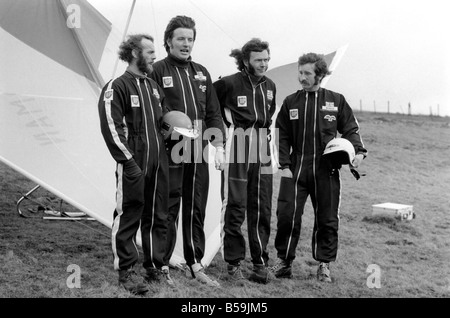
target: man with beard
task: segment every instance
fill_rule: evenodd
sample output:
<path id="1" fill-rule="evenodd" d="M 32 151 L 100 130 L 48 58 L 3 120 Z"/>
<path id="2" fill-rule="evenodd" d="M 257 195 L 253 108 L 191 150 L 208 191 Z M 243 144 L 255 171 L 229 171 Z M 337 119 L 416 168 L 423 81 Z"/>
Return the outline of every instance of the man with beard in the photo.
<path id="1" fill-rule="evenodd" d="M 279 163 L 282 168 L 277 209 L 277 229 L 275 245 L 279 262 L 272 268 L 277 278 L 292 278 L 292 265 L 300 236 L 302 215 L 307 198 L 310 196 L 315 216 L 312 239 L 312 257 L 318 262 L 317 279 L 324 282 L 331 282 L 329 263 L 336 260 L 338 247 L 339 208 L 341 195 L 340 172 L 341 164 L 328 160 L 328 156 L 323 155 L 326 145 L 339 134 L 353 145 L 356 155 L 352 163 L 353 169 L 359 166 L 367 153 L 361 138 L 359 125 L 349 105 L 343 95 L 320 87 L 322 79 L 330 73 L 323 55 L 310 53 L 300 56 L 298 63 L 298 76 L 302 89 L 286 97 L 276 120 L 276 127 L 279 134 Z"/>
<path id="2" fill-rule="evenodd" d="M 223 118 L 228 130 L 226 149 L 226 164 L 222 174 L 222 192 L 223 206 L 222 210 L 224 222 L 223 231 L 223 243 L 224 259 L 227 263 L 228 279 L 242 284 L 243 275 L 240 264 L 245 258 L 245 239 L 240 229 L 247 215 L 248 235 L 250 251 L 253 266 L 253 270 L 248 279 L 260 283 L 267 283 L 270 277 L 267 268 L 269 258 L 267 247 L 270 231 L 270 227 L 272 192 L 272 175 L 268 137 L 273 115 L 276 107 L 275 97 L 276 89 L 274 82 L 265 76 L 270 58 L 269 44 L 259 39 L 251 39 L 240 49 L 234 49 L 229 56 L 235 57 L 239 72 L 222 78 L 214 83 L 215 88 L 220 102 Z"/>
<path id="3" fill-rule="evenodd" d="M 209 72 L 204 66 L 192 61 L 191 54 L 196 37 L 196 29 L 195 22 L 192 18 L 185 16 L 176 16 L 170 20 L 164 33 L 164 46 L 168 54 L 167 57 L 153 65 L 154 71 L 151 76 L 164 90 L 168 106 L 170 111 L 180 111 L 188 115 L 202 137 L 198 138 L 190 144 L 191 153 L 183 152 L 183 163 L 173 159 L 179 155 L 172 156 L 172 151 L 178 140 L 168 140 L 167 146 L 169 154 L 170 184 L 169 219 L 169 232 L 167 242 L 167 253 L 166 258 L 170 259 L 176 243 L 178 217 L 181 203 L 182 219 L 183 251 L 188 273 L 193 278 L 202 283 L 212 287 L 219 286 L 218 282 L 212 279 L 207 275 L 201 262 L 205 251 L 205 241 L 204 224 L 209 187 L 209 169 L 208 162 L 202 159 L 203 153 L 208 153 L 209 141 L 216 150 L 215 160 L 216 168 L 220 169 L 224 160 L 223 135 L 223 125 L 219 105 Z"/>
<path id="4" fill-rule="evenodd" d="M 139 227 L 141 228 L 142 245 L 144 256 L 143 266 L 146 271 L 147 282 L 163 279 L 173 286 L 169 273 L 168 263 L 164 261 L 167 230 L 168 188 L 168 161 L 163 138 L 160 132 L 160 121 L 166 110 L 163 91 L 153 80 L 147 77 L 152 71 L 152 64 L 156 58 L 153 37 L 143 34 L 129 36 L 120 46 L 119 58 L 129 64 L 123 75 L 107 83 L 102 90 L 98 104 L 102 135 L 111 154 L 116 162 L 116 205 L 112 228 L 112 244 L 114 269 L 119 271 L 119 284 L 132 293 L 141 294 L 148 290 L 148 286 L 136 272 L 134 266 L 138 260 L 138 251 L 135 240 Z"/>

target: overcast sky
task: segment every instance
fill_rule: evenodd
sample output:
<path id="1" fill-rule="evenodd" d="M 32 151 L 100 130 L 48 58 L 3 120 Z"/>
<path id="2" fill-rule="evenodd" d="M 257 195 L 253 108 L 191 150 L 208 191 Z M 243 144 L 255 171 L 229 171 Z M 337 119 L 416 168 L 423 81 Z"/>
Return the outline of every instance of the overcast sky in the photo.
<path id="1" fill-rule="evenodd" d="M 344 94 L 353 108 L 359 109 L 362 101 L 362 108 L 368 110 L 387 111 L 388 101 L 392 112 L 407 113 L 410 102 L 412 112 L 429 115 L 430 113 L 450 116 L 450 75 L 449 6 L 447 0 L 378 0 L 374 1 L 358 0 L 225 0 L 137 0 L 129 29 L 129 33 L 144 32 L 154 35 L 158 60 L 165 57 L 162 38 L 167 22 L 175 15 L 189 15 L 196 21 L 198 34 L 192 56 L 194 60 L 206 66 L 214 79 L 237 71 L 233 59 L 228 56 L 232 48 L 238 48 L 254 36 L 269 42 L 271 50 L 271 68 L 295 62 L 301 54 L 309 52 L 328 53 L 348 44 L 347 51 L 327 84 L 327 88 Z M 125 28 L 128 15 L 124 0 L 88 0 L 119 28 Z"/>

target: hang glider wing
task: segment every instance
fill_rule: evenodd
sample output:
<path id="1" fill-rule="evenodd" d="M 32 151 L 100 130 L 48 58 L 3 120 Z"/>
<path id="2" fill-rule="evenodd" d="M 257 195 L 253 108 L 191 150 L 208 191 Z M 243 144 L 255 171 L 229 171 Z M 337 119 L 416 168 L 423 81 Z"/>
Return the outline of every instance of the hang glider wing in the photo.
<path id="1" fill-rule="evenodd" d="M 90 20 L 99 22 L 92 27 L 93 33 L 97 38 L 98 47 L 96 53 L 88 49 L 88 44 L 80 45 L 72 28 L 68 28 L 66 5 L 66 1 L 45 1 L 4 0 L 0 2 L 0 36 L 2 44 L 6 49 L 0 52 L 1 75 L 0 82 L 0 159 L 29 178 L 106 225 L 110 225 L 114 194 L 114 165 L 101 139 L 96 105 L 103 78 L 93 69 L 97 69 L 100 53 L 109 35 L 110 27 L 106 20 L 98 20 L 98 14 L 83 1 L 71 1 L 83 7 L 83 21 L 88 25 Z M 88 12 L 93 14 L 90 18 Z"/>

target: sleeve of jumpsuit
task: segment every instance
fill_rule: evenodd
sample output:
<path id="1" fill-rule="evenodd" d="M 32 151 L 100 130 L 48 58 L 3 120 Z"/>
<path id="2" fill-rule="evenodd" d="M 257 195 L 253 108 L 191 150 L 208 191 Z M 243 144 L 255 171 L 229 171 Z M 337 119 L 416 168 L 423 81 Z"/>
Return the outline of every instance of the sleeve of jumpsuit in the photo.
<path id="1" fill-rule="evenodd" d="M 214 82 L 213 86 L 214 86 L 219 103 L 220 107 L 221 114 L 223 119 L 223 121 L 228 128 L 230 126 L 230 124 L 226 119 L 224 108 L 226 104 L 227 93 L 226 82 L 222 79 L 217 80 L 219 81 Z"/>
<path id="2" fill-rule="evenodd" d="M 276 133 L 278 133 L 278 142 L 279 160 L 279 164 L 282 169 L 286 168 L 291 166 L 291 161 L 290 157 L 292 141 L 291 134 L 291 130 L 292 132 L 289 116 L 289 108 L 287 103 L 285 99 L 282 105 L 277 117 L 275 124 L 276 129 Z"/>
<path id="3" fill-rule="evenodd" d="M 207 73 L 207 88 L 206 90 L 207 94 L 206 99 L 207 97 L 207 103 L 205 121 L 208 129 L 213 127 L 219 129 L 220 133 L 217 137 L 217 134 L 214 139 L 210 143 L 215 147 L 224 146 L 224 138 L 225 134 L 222 116 L 220 106 L 219 100 L 217 96 L 216 91 L 212 83 L 211 78 L 209 73 Z"/>
<path id="4" fill-rule="evenodd" d="M 125 111 L 125 105 L 123 89 L 120 86 L 110 82 L 103 89 L 100 95 L 98 105 L 100 120 L 101 132 L 105 141 L 106 145 L 115 161 L 119 163 L 124 163 L 133 158 L 133 154 L 128 144 L 126 134 L 126 124 L 124 121 Z"/>
<path id="5" fill-rule="evenodd" d="M 367 150 L 364 146 L 362 139 L 360 135 L 360 129 L 359 124 L 351 108 L 343 96 L 341 100 L 342 106 L 341 114 L 338 119 L 338 130 L 342 135 L 342 137 L 348 139 L 352 143 L 355 148 L 355 154 L 362 153 L 365 157 L 367 154 Z"/>

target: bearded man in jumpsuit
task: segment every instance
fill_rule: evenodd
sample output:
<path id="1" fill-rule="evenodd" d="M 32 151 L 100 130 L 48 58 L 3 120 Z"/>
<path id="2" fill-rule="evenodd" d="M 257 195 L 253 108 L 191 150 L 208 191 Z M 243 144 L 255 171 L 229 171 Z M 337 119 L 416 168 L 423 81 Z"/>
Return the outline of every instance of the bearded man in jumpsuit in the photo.
<path id="1" fill-rule="evenodd" d="M 165 279 L 169 284 L 174 285 L 169 273 L 168 262 L 164 260 L 167 229 L 167 217 L 169 190 L 168 185 L 168 160 L 159 122 L 166 111 L 164 104 L 164 93 L 157 83 L 147 77 L 152 71 L 152 65 L 156 57 L 152 36 L 142 34 L 137 34 L 130 37 L 120 45 L 119 58 L 129 64 L 124 74 L 108 82 L 102 90 L 98 104 L 101 132 L 111 155 L 117 163 L 116 172 L 116 207 L 113 215 L 112 236 L 112 244 L 114 269 L 119 272 L 119 284 L 134 294 L 142 294 L 148 291 L 148 285 L 134 268 L 139 258 L 136 242 L 136 236 L 140 227 L 144 257 L 143 266 L 146 270 L 145 279 L 149 282 Z"/>

